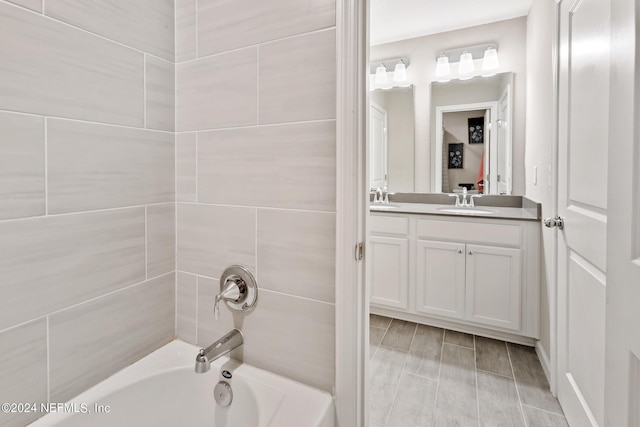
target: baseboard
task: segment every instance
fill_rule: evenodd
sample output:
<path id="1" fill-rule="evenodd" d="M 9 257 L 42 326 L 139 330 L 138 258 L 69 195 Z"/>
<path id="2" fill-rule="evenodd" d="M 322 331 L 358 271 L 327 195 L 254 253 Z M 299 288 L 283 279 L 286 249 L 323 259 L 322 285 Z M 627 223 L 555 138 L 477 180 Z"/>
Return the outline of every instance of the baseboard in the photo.
<path id="1" fill-rule="evenodd" d="M 544 372 L 549 384 L 551 384 L 550 365 L 549 358 L 541 344 L 540 341 L 536 341 L 535 346 L 535 350 L 538 357 L 542 366 Z"/>

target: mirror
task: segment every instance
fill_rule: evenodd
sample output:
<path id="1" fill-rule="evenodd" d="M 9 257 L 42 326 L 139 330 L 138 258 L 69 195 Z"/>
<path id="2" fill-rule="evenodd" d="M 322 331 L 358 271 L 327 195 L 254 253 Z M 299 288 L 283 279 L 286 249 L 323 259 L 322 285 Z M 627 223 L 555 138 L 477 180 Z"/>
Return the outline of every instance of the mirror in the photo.
<path id="1" fill-rule="evenodd" d="M 514 77 L 512 71 L 488 77 L 480 77 L 467 80 L 454 80 L 447 82 L 431 82 L 431 123 L 436 124 L 432 127 L 431 140 L 434 144 L 433 181 L 433 191 L 449 193 L 462 191 L 462 187 L 466 187 L 470 193 L 512 195 L 512 134 L 510 125 L 512 121 L 512 91 Z"/>
<path id="2" fill-rule="evenodd" d="M 374 90 L 370 94 L 370 188 L 375 188 L 387 186 L 389 192 L 414 192 L 414 105 L 413 86 Z"/>

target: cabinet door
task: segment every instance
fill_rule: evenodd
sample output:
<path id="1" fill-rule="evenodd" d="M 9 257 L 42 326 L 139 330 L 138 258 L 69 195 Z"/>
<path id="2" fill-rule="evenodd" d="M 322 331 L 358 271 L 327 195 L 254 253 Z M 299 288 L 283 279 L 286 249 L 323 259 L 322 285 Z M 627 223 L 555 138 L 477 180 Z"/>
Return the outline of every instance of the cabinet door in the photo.
<path id="1" fill-rule="evenodd" d="M 464 318 L 465 291 L 465 244 L 456 243 L 417 240 L 416 303 L 416 311 L 459 319 Z"/>
<path id="2" fill-rule="evenodd" d="M 479 323 L 515 330 L 519 330 L 521 323 L 521 250 L 488 246 L 472 245 L 466 245 L 466 312 L 465 319 Z"/>
<path id="3" fill-rule="evenodd" d="M 408 239 L 391 237 L 370 236 L 367 260 L 368 274 L 371 289 L 371 303 L 397 308 L 407 309 L 408 269 Z"/>

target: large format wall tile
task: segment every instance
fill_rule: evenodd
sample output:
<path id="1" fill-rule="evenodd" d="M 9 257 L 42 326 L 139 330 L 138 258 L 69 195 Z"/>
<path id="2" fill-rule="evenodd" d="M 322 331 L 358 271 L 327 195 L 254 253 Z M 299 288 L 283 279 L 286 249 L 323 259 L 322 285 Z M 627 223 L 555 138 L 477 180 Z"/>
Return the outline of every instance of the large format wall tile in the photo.
<path id="1" fill-rule="evenodd" d="M 212 129 L 218 128 L 251 125 L 257 123 L 257 48 L 253 47 L 176 65 L 176 72 L 177 96 L 176 100 L 177 116 L 177 130 L 182 131 Z"/>
<path id="2" fill-rule="evenodd" d="M 147 207 L 147 277 L 152 278 L 175 270 L 175 203 L 170 204 L 152 205 Z"/>
<path id="3" fill-rule="evenodd" d="M 34 216 L 45 214 L 44 138 L 44 119 L 41 117 L 0 112 L 0 219 Z"/>
<path id="4" fill-rule="evenodd" d="M 177 63 L 196 58 L 196 33 L 197 11 L 196 0 L 175 0 L 176 26 L 176 37 L 175 44 L 176 56 L 175 61 Z"/>
<path id="5" fill-rule="evenodd" d="M 63 402 L 145 356 L 174 338 L 175 314 L 175 274 L 169 274 L 55 314 L 50 317 L 50 398 L 52 402 Z"/>
<path id="6" fill-rule="evenodd" d="M 174 5 L 172 0 L 93 0 L 89 2 L 85 0 L 46 0 L 46 15 L 47 15 L 135 48 L 172 61 L 174 60 Z"/>
<path id="7" fill-rule="evenodd" d="M 7 0 L 10 2 L 21 6 L 38 12 L 42 12 L 42 0 Z"/>
<path id="8" fill-rule="evenodd" d="M 198 196 L 200 202 L 330 211 L 335 211 L 335 121 L 223 130 L 198 133 Z"/>
<path id="9" fill-rule="evenodd" d="M 78 122 L 66 120 L 48 119 L 48 169 L 49 213 L 59 213 L 157 203 L 170 202 L 174 200 L 174 137 L 171 133 Z"/>
<path id="10" fill-rule="evenodd" d="M 326 119 L 336 118 L 336 52 L 335 29 L 325 31 L 294 37 L 260 46 L 259 57 L 259 124 Z"/>
<path id="11" fill-rule="evenodd" d="M 232 1 L 199 0 L 198 50 L 200 56 L 212 54 L 273 40 L 284 37 L 335 26 L 335 0 L 282 0 L 254 1 L 250 0 Z"/>
<path id="12" fill-rule="evenodd" d="M 216 294 L 219 290 L 219 280 L 199 277 L 198 282 L 198 344 L 206 347 L 234 327 L 241 329 L 244 335 L 244 344 L 232 356 L 250 364 L 274 372 L 330 392 L 334 383 L 335 343 L 335 316 L 334 305 L 312 300 L 290 296 L 261 289 L 258 304 L 254 310 L 248 313 L 233 313 L 225 306 L 221 307 L 221 319 L 214 320 L 212 307 Z"/>
<path id="13" fill-rule="evenodd" d="M 40 403 L 47 403 L 47 340 L 46 319 L 42 318 L 32 322 L 0 333 L 0 386 L 0 403 L 36 403 L 39 407 Z M 38 412 L 30 413 L 8 413 L 0 412 L 0 426 L 25 426 L 42 415 Z"/>
<path id="14" fill-rule="evenodd" d="M 184 133 L 176 135 L 176 200 L 184 202 L 196 202 L 196 190 L 197 188 L 196 175 L 197 135 L 194 131 L 193 133 Z"/>
<path id="15" fill-rule="evenodd" d="M 72 215 L 55 216 L 0 223 L 0 254 L 0 306 L 0 329 L 20 323 L 144 280 L 145 276 L 145 237 L 144 208 L 127 209 Z"/>
<path id="16" fill-rule="evenodd" d="M 256 210 L 252 208 L 217 206 L 189 204 L 178 204 L 177 230 L 178 234 L 177 239 L 178 244 L 177 263 L 178 270 L 215 278 L 220 277 L 225 268 L 234 264 L 242 264 L 254 272 L 256 263 Z"/>
<path id="17" fill-rule="evenodd" d="M 262 288 L 329 302 L 334 302 L 335 293 L 335 213 L 270 210 L 258 210 L 258 279 Z"/>
<path id="18" fill-rule="evenodd" d="M 145 81 L 146 87 L 146 128 L 174 131 L 175 127 L 175 65 L 159 59 L 150 56 L 146 56 L 146 77 Z"/>
<path id="19" fill-rule="evenodd" d="M 0 14 L 2 21 L 0 28 L 0 57 L 3 65 L 0 69 L 0 109 L 126 125 L 143 126 L 143 81 L 144 55 L 131 49 L 16 7 L 0 2 Z"/>

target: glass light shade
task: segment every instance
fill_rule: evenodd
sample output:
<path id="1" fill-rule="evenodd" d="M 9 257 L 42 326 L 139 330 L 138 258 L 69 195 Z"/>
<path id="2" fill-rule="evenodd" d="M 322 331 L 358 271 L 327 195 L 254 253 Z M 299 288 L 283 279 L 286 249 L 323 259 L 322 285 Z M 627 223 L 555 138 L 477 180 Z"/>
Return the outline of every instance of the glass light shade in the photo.
<path id="1" fill-rule="evenodd" d="M 380 84 L 384 84 L 388 82 L 388 79 L 386 67 L 382 65 L 381 65 L 377 67 L 376 72 L 375 83 L 379 85 Z"/>
<path id="2" fill-rule="evenodd" d="M 482 70 L 493 70 L 499 68 L 499 61 L 496 48 L 490 48 L 485 51 L 482 66 Z"/>
<path id="3" fill-rule="evenodd" d="M 475 70 L 475 66 L 474 66 L 472 54 L 468 52 L 466 52 L 461 55 L 460 60 L 458 72 L 462 75 L 471 73 Z"/>
<path id="4" fill-rule="evenodd" d="M 436 72 L 436 77 L 445 77 L 449 75 L 450 75 L 451 71 L 450 69 L 449 60 L 447 56 L 440 56 L 437 61 Z"/>
<path id="5" fill-rule="evenodd" d="M 401 63 L 396 64 L 393 76 L 393 81 L 396 82 L 403 82 L 407 80 L 406 69 L 405 65 L 403 62 L 399 62 Z"/>

